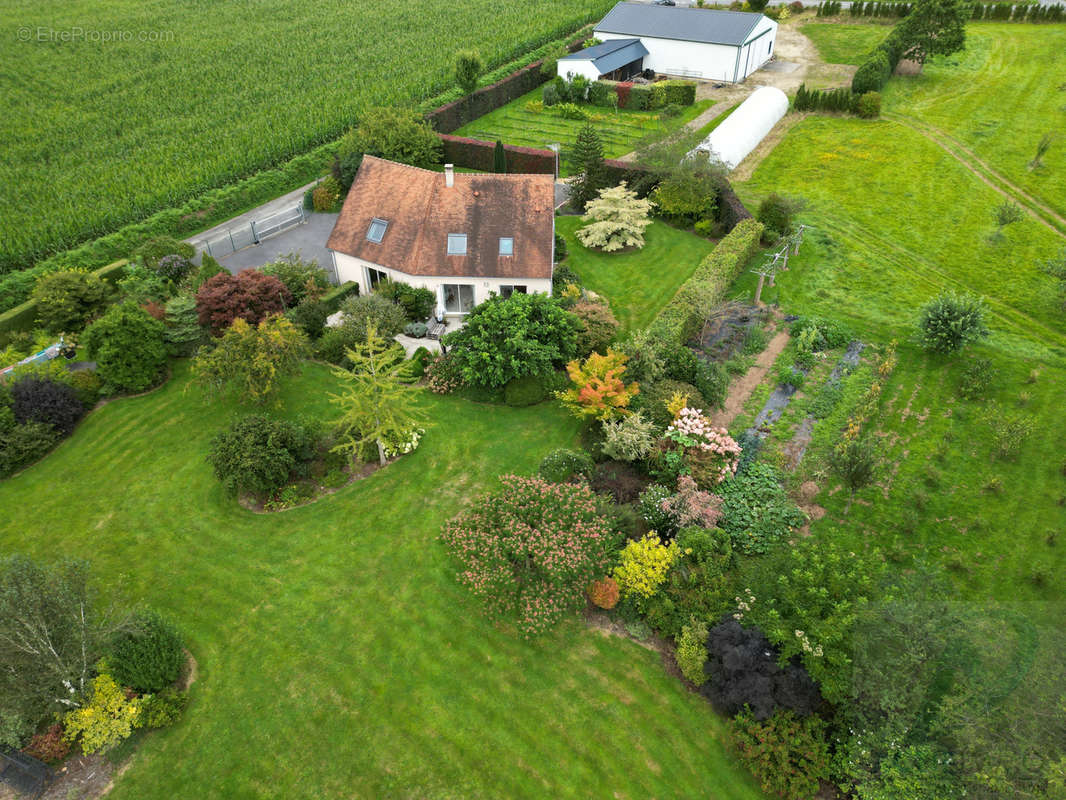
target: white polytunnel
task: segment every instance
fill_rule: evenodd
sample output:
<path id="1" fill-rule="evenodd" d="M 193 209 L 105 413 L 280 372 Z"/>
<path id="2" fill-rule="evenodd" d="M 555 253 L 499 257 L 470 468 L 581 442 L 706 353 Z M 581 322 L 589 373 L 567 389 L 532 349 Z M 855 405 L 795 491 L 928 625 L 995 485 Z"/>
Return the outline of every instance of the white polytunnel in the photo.
<path id="1" fill-rule="evenodd" d="M 730 170 L 734 169 L 765 137 L 779 120 L 788 112 L 789 99 L 780 89 L 765 86 L 757 89 L 724 121 L 708 135 L 706 139 L 692 151 L 690 155 L 701 153 L 721 162 Z"/>

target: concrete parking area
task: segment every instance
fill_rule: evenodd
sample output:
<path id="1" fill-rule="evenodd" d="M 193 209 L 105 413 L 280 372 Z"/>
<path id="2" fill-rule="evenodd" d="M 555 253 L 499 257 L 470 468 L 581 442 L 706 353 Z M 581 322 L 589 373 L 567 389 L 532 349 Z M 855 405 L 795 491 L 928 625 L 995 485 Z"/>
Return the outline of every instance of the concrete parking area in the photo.
<path id="1" fill-rule="evenodd" d="M 334 213 L 309 213 L 307 221 L 264 240 L 260 244 L 247 247 L 218 259 L 220 264 L 232 273 L 248 268 L 256 268 L 276 260 L 280 257 L 291 252 L 297 254 L 305 261 L 317 261 L 320 266 L 332 275 L 333 269 L 331 255 L 325 245 L 339 215 Z"/>

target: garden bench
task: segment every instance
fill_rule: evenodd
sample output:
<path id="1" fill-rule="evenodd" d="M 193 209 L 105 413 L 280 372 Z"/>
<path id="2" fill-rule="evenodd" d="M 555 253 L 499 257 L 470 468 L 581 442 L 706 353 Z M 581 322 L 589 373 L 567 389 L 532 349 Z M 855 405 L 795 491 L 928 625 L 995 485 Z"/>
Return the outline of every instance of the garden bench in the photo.
<path id="1" fill-rule="evenodd" d="M 444 323 L 434 321 L 428 325 L 427 338 L 437 340 L 444 334 L 446 327 Z"/>

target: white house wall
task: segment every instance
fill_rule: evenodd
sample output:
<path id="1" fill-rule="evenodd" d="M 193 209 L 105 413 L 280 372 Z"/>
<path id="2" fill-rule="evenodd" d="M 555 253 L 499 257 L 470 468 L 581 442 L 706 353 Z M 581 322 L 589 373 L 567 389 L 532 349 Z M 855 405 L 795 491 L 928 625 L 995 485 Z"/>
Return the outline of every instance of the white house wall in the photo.
<path id="1" fill-rule="evenodd" d="M 367 273 L 367 268 L 375 269 L 386 274 L 390 280 L 404 283 L 416 288 L 427 288 L 434 292 L 437 299 L 439 309 L 443 311 L 441 287 L 446 284 L 462 284 L 474 286 L 474 301 L 475 305 L 487 300 L 492 292 L 499 294 L 501 285 L 525 285 L 528 293 L 551 294 L 551 280 L 542 278 L 481 278 L 457 276 L 414 276 L 348 255 L 338 252 L 334 253 L 339 282 L 355 281 L 359 284 L 360 294 L 364 295 L 370 292 Z"/>
<path id="2" fill-rule="evenodd" d="M 591 81 L 597 80 L 601 75 L 591 60 L 576 60 L 559 60 L 557 63 L 557 70 L 559 77 L 568 78 L 572 75 L 581 75 Z"/>
<path id="3" fill-rule="evenodd" d="M 640 36 L 640 40 L 648 51 L 643 60 L 643 67 L 663 74 L 732 82 L 737 66 L 737 47 Z M 634 36 L 595 31 L 594 36 L 602 41 L 634 38 Z"/>
<path id="4" fill-rule="evenodd" d="M 643 67 L 664 74 L 702 79 L 711 81 L 740 82 L 757 70 L 771 58 L 776 41 L 777 23 L 764 17 L 748 37 L 748 42 L 743 47 L 642 36 L 638 37 L 648 51 L 643 60 Z M 634 38 L 633 34 L 623 34 L 595 31 L 593 36 L 602 41 Z M 559 62 L 560 74 L 564 75 L 563 62 Z"/>

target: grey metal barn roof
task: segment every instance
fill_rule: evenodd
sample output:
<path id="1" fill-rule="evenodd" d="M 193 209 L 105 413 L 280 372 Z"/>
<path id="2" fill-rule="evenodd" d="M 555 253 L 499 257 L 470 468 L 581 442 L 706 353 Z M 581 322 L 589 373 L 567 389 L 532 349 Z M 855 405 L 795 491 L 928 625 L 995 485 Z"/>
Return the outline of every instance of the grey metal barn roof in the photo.
<path id="1" fill-rule="evenodd" d="M 595 31 L 619 34 L 737 46 L 743 45 L 763 15 L 756 13 L 664 6 L 639 3 L 619 2 L 595 27 Z"/>
<path id="2" fill-rule="evenodd" d="M 591 61 L 601 75 L 608 73 L 647 55 L 648 51 L 639 39 L 619 39 L 602 43 L 576 52 L 559 59 L 559 61 L 571 61 L 584 60 Z"/>

